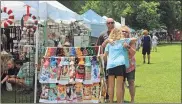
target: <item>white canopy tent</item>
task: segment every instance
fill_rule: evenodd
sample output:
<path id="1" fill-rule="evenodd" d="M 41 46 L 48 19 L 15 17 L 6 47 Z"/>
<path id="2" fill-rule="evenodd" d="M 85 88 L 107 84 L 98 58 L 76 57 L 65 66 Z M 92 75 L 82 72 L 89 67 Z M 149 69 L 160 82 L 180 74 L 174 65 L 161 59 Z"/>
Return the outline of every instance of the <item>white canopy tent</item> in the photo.
<path id="1" fill-rule="evenodd" d="M 27 13 L 27 10 L 26 5 L 28 5 L 32 8 L 30 8 L 30 13 L 36 16 L 37 17 L 39 17 L 39 20 L 44 20 L 51 19 L 56 21 L 61 20 L 69 20 L 73 21 L 78 20 L 82 20 L 82 17 L 76 13 L 66 7 L 57 1 L 1 1 L 1 7 L 7 7 L 7 8 L 12 10 L 15 17 L 15 20 L 21 20 L 22 16 Z M 5 13 L 1 13 L 1 20 L 8 18 L 7 14 Z"/>
<path id="2" fill-rule="evenodd" d="M 20 1 L 1 1 L 1 9 L 3 7 L 7 7 L 7 8 L 12 10 L 15 18 L 15 20 L 21 20 L 22 17 L 25 13 L 26 15 L 27 9 L 26 8 L 26 4 Z M 36 9 L 32 8 L 30 8 L 30 13 L 36 16 L 37 16 L 38 13 Z M 1 20 L 7 19 L 8 18 L 8 14 L 4 13 L 1 13 Z"/>
<path id="3" fill-rule="evenodd" d="M 63 20 L 81 20 L 81 16 L 71 10 L 63 5 L 57 1 L 21 1 L 28 5 L 34 8 L 37 8 L 35 9 L 40 11 L 38 11 L 39 13 L 40 20 L 47 20 L 48 18 L 56 21 Z"/>
<path id="4" fill-rule="evenodd" d="M 94 11 L 90 9 L 91 10 L 89 10 L 83 14 L 81 15 L 84 21 L 91 29 L 91 36 L 94 37 L 99 37 L 101 33 L 102 32 L 107 29 L 106 23 L 105 19 L 104 19 Z"/>

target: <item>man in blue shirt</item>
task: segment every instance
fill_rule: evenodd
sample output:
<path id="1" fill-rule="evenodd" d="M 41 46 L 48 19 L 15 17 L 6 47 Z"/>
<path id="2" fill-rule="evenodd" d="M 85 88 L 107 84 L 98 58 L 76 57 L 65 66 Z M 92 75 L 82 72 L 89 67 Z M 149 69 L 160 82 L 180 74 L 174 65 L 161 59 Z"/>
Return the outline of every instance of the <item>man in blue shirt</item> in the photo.
<path id="1" fill-rule="evenodd" d="M 150 35 L 148 35 L 148 31 L 146 30 L 143 31 L 144 37 L 143 35 L 141 42 L 142 40 L 142 46 L 143 50 L 142 48 L 143 59 L 143 63 L 145 63 L 146 56 L 146 52 L 148 56 L 148 64 L 150 64 L 150 55 L 151 45 L 151 41 L 152 43 Z"/>

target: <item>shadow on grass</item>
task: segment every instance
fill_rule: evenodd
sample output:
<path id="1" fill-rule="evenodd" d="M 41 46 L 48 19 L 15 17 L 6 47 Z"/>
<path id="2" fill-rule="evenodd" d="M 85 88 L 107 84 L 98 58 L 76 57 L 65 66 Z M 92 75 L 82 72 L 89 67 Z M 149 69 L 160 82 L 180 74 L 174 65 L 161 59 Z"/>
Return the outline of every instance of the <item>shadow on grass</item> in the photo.
<path id="1" fill-rule="evenodd" d="M 135 88 L 140 88 L 142 86 L 135 85 Z M 128 89 L 129 89 L 129 86 L 125 87 Z"/>
<path id="2" fill-rule="evenodd" d="M 152 64 L 156 64 L 154 63 L 149 63 Z M 148 63 L 147 62 L 147 64 L 148 64 Z"/>
<path id="3" fill-rule="evenodd" d="M 181 43 L 170 43 L 172 44 L 168 43 L 163 43 L 165 44 L 159 44 L 158 47 L 169 46 L 176 45 L 181 46 Z"/>
<path id="4" fill-rule="evenodd" d="M 130 101 L 126 101 L 125 99 L 124 103 L 130 103 Z M 115 103 L 117 103 L 117 101 L 112 102 Z"/>
<path id="5" fill-rule="evenodd" d="M 142 65 L 138 64 L 140 65 L 136 65 L 136 67 L 140 67 Z"/>
<path id="6" fill-rule="evenodd" d="M 130 103 L 130 101 L 126 101 L 125 99 L 124 103 Z"/>
<path id="7" fill-rule="evenodd" d="M 150 62 L 150 64 L 148 64 L 148 62 L 140 64 L 138 64 L 136 66 L 137 68 L 141 66 L 146 64 L 146 65 L 154 64 L 156 63 Z"/>
<path id="8" fill-rule="evenodd" d="M 142 86 L 135 85 L 135 88 L 141 87 Z"/>

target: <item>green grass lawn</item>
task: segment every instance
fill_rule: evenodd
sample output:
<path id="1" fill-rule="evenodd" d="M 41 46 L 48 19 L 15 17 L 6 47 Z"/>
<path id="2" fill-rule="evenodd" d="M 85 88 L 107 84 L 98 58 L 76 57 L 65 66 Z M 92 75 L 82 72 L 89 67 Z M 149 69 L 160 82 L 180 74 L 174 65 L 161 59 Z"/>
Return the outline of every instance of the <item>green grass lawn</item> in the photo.
<path id="1" fill-rule="evenodd" d="M 180 103 L 181 101 L 181 44 L 172 44 L 174 45 L 168 44 L 164 44 L 166 45 L 160 45 L 158 48 L 158 52 L 151 52 L 151 64 L 143 64 L 143 57 L 141 53 L 142 49 L 141 48 L 139 53 L 138 51 L 136 54 L 137 65 L 136 72 L 136 82 L 135 80 L 136 89 L 135 102 L 138 103 Z M 125 97 L 125 101 L 130 101 L 130 98 L 128 89 L 126 89 Z M 116 101 L 116 96 L 115 99 Z"/>

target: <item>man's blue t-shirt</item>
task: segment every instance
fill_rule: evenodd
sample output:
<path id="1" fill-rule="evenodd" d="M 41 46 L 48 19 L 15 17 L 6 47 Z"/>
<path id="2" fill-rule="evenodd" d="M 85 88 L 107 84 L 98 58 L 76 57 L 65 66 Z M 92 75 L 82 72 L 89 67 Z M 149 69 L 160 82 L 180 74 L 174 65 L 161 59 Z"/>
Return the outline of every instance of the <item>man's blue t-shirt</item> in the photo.
<path id="1" fill-rule="evenodd" d="M 129 44 L 131 40 L 128 38 L 127 39 L 123 39 L 115 41 L 114 44 L 115 45 L 111 45 L 110 43 L 107 44 L 105 48 L 105 52 L 108 52 L 107 66 L 107 70 L 111 68 L 113 68 L 121 65 L 125 65 L 127 69 L 129 66 L 129 62 L 128 53 L 127 49 L 123 47 L 123 43 L 125 42 Z"/>
<path id="2" fill-rule="evenodd" d="M 143 36 L 142 38 L 143 48 L 149 48 L 151 45 L 151 37 L 147 35 L 148 36 Z"/>

